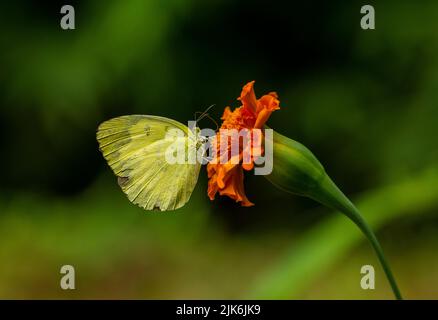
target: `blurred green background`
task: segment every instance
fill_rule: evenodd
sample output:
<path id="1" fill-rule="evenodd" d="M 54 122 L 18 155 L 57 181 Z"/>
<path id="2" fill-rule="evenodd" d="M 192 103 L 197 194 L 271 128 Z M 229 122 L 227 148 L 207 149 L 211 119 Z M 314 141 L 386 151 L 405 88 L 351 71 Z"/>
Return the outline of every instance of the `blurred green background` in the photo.
<path id="1" fill-rule="evenodd" d="M 185 122 L 213 103 L 217 105 L 210 113 L 218 121 L 225 106 L 237 107 L 241 87 L 250 80 L 256 80 L 256 94 L 261 95 L 273 90 L 279 93 L 282 109 L 274 113 L 268 124 L 277 131 L 305 144 L 317 155 L 334 181 L 358 206 L 377 233 L 406 299 L 438 299 L 438 105 L 438 1 L 317 1 L 299 2 L 170 0 L 166 1 L 68 1 L 76 10 L 76 30 L 66 32 L 59 27 L 61 2 L 46 4 L 29 0 L 0 3 L 0 128 L 2 181 L 0 187 L 0 298 L 142 298 L 212 298 L 389 299 L 393 297 L 378 261 L 365 238 L 348 219 L 307 199 L 285 194 L 260 176 L 246 175 L 246 193 L 257 206 L 243 209 L 225 197 L 211 202 L 207 196 L 207 179 L 204 168 L 189 204 L 174 213 L 148 213 L 128 202 L 97 148 L 95 133 L 98 123 L 123 114 L 151 114 L 165 116 Z M 376 11 L 376 31 L 365 31 L 360 28 L 360 6 L 373 3 Z M 64 291 L 59 287 L 61 265 L 72 264 L 76 270 L 76 290 Z M 376 269 L 376 290 L 365 291 L 360 288 L 360 268 L 369 263 Z M 206 120 L 202 126 L 214 126 Z"/>

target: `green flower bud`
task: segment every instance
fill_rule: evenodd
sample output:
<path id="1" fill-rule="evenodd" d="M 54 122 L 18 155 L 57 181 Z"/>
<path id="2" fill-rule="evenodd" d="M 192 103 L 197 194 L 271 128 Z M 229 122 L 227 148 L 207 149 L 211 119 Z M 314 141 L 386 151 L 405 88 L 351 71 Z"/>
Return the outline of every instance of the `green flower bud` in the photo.
<path id="1" fill-rule="evenodd" d="M 273 169 L 270 175 L 265 176 L 269 181 L 281 189 L 299 195 L 308 196 L 314 192 L 320 182 L 326 175 L 324 168 L 310 150 L 300 143 L 284 136 L 274 131 L 273 134 L 273 141 L 266 141 L 265 144 L 273 143 L 272 149 L 273 151 Z"/>
<path id="2" fill-rule="evenodd" d="M 323 166 L 310 150 L 300 143 L 284 136 L 274 131 L 273 134 L 273 147 L 272 145 L 274 163 L 272 173 L 269 175 L 265 176 L 269 181 L 282 190 L 298 195 L 309 197 L 331 208 L 343 211 L 350 211 L 352 204 L 337 187 L 326 173 Z"/>

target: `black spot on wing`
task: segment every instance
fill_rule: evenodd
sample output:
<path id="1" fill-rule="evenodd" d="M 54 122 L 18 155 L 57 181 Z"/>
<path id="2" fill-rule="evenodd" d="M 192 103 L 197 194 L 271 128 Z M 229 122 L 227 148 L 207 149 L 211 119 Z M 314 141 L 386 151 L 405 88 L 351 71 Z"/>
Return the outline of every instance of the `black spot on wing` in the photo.
<path id="1" fill-rule="evenodd" d="M 140 121 L 144 119 L 144 117 L 140 115 L 135 115 L 137 116 L 128 116 L 128 124 L 133 125 L 137 124 Z"/>
<path id="2" fill-rule="evenodd" d="M 118 182 L 119 186 L 123 188 L 123 187 L 127 185 L 130 179 L 129 177 L 120 177 L 119 175 L 118 180 Z"/>

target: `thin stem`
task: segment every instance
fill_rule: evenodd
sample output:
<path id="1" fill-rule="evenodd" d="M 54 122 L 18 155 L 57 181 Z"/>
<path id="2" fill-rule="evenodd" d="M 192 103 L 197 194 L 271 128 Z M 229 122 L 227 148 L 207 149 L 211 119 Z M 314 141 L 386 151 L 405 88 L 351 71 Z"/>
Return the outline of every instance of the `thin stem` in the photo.
<path id="1" fill-rule="evenodd" d="M 325 176 L 319 185 L 318 192 L 313 192 L 309 196 L 315 200 L 323 204 L 338 210 L 345 214 L 348 217 L 356 224 L 368 239 L 376 253 L 396 298 L 397 299 L 401 300 L 402 296 L 398 287 L 395 279 L 381 247 L 374 233 L 356 207 L 352 203 L 333 182 L 328 176 Z"/>
<path id="2" fill-rule="evenodd" d="M 348 212 L 344 212 L 361 230 L 369 240 L 375 251 L 381 264 L 389 282 L 395 296 L 399 300 L 403 299 L 402 298 L 401 294 L 394 277 L 389 265 L 386 259 L 382 249 L 375 235 L 369 226 L 360 214 L 358 210 L 352 205 L 353 209 L 347 213 Z"/>

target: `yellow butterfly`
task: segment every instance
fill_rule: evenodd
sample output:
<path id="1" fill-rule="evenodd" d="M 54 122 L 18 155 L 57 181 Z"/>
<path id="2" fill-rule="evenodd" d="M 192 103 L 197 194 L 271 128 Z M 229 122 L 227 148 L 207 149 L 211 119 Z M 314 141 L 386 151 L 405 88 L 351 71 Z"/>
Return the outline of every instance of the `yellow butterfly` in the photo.
<path id="1" fill-rule="evenodd" d="M 147 210 L 156 210 L 165 211 L 178 209 L 187 203 L 197 182 L 201 165 L 199 161 L 188 161 L 173 163 L 168 161 L 166 152 L 173 151 L 177 148 L 194 149 L 197 153 L 205 141 L 199 139 L 199 128 L 191 129 L 177 121 L 163 117 L 147 115 L 130 115 L 115 118 L 102 123 L 97 129 L 97 139 L 101 152 L 118 179 L 118 184 L 131 202 Z M 174 129 L 183 134 L 168 134 Z"/>

